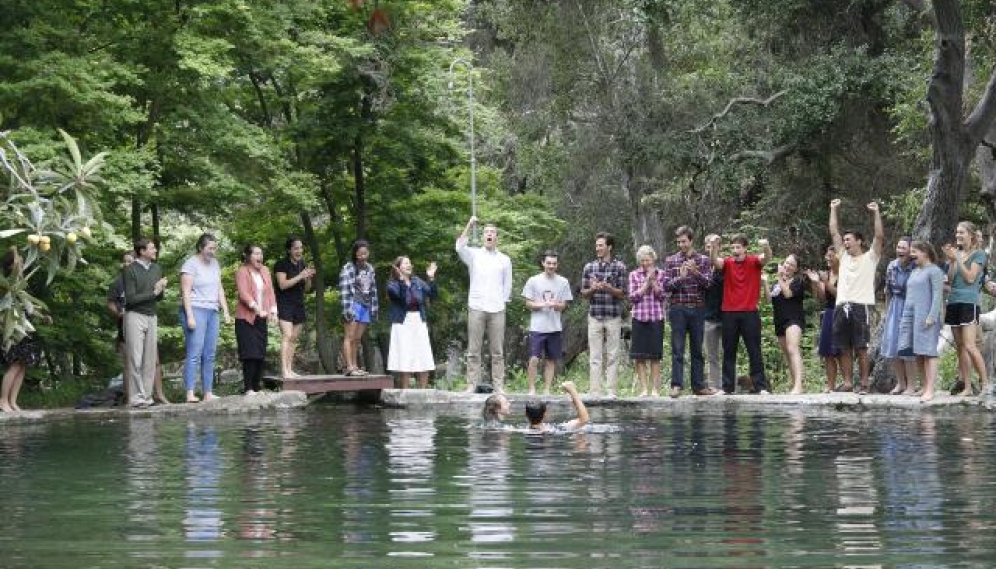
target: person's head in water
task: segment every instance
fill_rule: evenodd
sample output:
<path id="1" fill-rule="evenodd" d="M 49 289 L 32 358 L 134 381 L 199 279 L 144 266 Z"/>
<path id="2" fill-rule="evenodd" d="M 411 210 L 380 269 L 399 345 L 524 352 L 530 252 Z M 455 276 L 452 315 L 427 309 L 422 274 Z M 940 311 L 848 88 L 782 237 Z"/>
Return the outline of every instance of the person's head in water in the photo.
<path id="1" fill-rule="evenodd" d="M 545 402 L 537 400 L 530 400 L 525 407 L 525 414 L 531 426 L 536 426 L 542 424 L 544 420 L 547 408 L 547 406 Z"/>
<path id="2" fill-rule="evenodd" d="M 510 403 L 504 395 L 500 394 L 491 394 L 485 401 L 482 413 L 484 421 L 493 422 L 501 421 L 503 417 L 510 413 Z"/>

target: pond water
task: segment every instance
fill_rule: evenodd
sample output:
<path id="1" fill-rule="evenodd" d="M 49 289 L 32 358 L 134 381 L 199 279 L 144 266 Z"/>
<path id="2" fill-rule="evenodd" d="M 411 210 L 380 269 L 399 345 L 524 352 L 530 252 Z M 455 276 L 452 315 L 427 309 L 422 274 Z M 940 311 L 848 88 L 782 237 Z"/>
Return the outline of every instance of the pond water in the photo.
<path id="1" fill-rule="evenodd" d="M 993 415 L 972 411 L 854 413 L 752 409 L 672 412 L 664 409 L 593 409 L 593 420 L 610 427 L 596 432 L 539 436 L 480 428 L 474 415 L 318 405 L 309 409 L 238 417 L 86 419 L 31 425 L 6 425 L 0 431 L 1 567 L 75 567 L 295 567 L 418 568 L 857 567 L 992 567 L 996 562 L 996 459 Z"/>

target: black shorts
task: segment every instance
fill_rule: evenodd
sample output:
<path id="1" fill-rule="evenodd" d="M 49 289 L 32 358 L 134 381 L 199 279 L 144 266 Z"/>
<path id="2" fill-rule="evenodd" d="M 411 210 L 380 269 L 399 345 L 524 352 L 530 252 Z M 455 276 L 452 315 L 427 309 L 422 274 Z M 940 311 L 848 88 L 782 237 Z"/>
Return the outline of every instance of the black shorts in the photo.
<path id="1" fill-rule="evenodd" d="M 290 322 L 295 325 L 302 324 L 306 321 L 306 312 L 303 304 L 278 304 L 278 317 L 280 321 Z"/>
<path id="2" fill-rule="evenodd" d="M 866 349 L 870 342 L 871 321 L 872 307 L 868 305 L 853 303 L 846 303 L 836 306 L 834 310 L 832 335 L 834 348 L 842 350 L 861 349 Z"/>
<path id="3" fill-rule="evenodd" d="M 954 327 L 958 327 L 976 324 L 979 322 L 979 308 L 977 304 L 973 303 L 950 303 L 946 305 L 944 324 Z"/>
<path id="4" fill-rule="evenodd" d="M 793 318 L 774 322 L 776 336 L 780 338 L 785 336 L 788 328 L 793 325 L 798 326 L 801 330 L 805 330 L 805 322 L 798 319 Z"/>

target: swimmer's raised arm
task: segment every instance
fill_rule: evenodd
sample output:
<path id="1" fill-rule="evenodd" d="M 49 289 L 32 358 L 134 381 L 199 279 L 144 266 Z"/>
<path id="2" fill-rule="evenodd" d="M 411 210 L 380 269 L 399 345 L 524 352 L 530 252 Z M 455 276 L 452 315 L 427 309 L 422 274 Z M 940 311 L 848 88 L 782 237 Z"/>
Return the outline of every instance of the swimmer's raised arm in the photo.
<path id="1" fill-rule="evenodd" d="M 589 422 L 589 415 L 585 405 L 581 399 L 573 382 L 567 381 L 562 384 L 563 389 L 571 398 L 572 402 L 578 417 L 569 421 L 564 425 L 568 428 L 580 428 Z"/>

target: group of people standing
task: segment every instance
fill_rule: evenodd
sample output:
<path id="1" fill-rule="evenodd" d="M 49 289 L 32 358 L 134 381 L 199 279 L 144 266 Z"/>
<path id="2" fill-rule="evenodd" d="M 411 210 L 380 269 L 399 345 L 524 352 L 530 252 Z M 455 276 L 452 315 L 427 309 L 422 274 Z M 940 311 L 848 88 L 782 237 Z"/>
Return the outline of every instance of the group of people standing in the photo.
<path id="1" fill-rule="evenodd" d="M 819 353 L 825 364 L 827 381 L 824 391 L 869 391 L 869 348 L 876 293 L 876 273 L 884 244 L 884 230 L 878 203 L 868 203 L 875 232 L 869 247 L 860 231 L 840 231 L 838 216 L 841 200 L 830 202 L 829 232 L 832 243 L 825 254 L 826 270 L 802 270 L 797 254 L 786 255 L 770 282 L 763 270 L 773 254 L 766 238 L 757 241 L 761 254 L 748 253 L 749 241 L 740 234 L 731 238 L 728 255 L 723 257 L 721 237 L 714 234 L 704 238 L 704 253 L 695 252 L 693 230 L 683 226 L 675 230 L 676 253 L 665 258 L 661 267 L 653 247 L 644 244 L 636 252 L 637 267 L 630 272 L 614 253 L 614 236 L 603 231 L 595 236 L 595 259 L 583 267 L 579 295 L 588 301 L 588 339 L 590 395 L 616 397 L 623 319 L 628 310 L 631 317 L 631 354 L 640 396 L 659 396 L 666 320 L 670 322 L 671 371 L 670 396 L 679 397 L 685 388 L 685 353 L 690 353 L 690 388 L 694 395 L 707 396 L 734 393 L 738 385 L 752 393 L 766 393 L 771 389 L 764 369 L 759 301 L 771 301 L 775 333 L 788 366 L 793 395 L 803 393 L 803 362 L 800 344 L 806 325 L 804 299 L 809 293 L 825 306 L 820 326 Z M 989 390 L 985 367 L 977 346 L 979 299 L 987 264 L 980 234 L 970 222 L 960 223 L 953 243 L 944 247 L 945 267 L 941 269 L 931 244 L 904 238 L 897 243 L 897 259 L 887 269 L 888 310 L 881 353 L 896 360 L 897 385 L 892 393 L 914 394 L 913 377 L 917 368 L 923 376 L 922 400 L 933 399 L 937 372 L 938 339 L 943 323 L 952 326 L 965 394 L 972 393 L 971 370 L 978 372 L 983 392 Z M 480 353 L 484 332 L 489 335 L 494 390 L 503 391 L 504 361 L 502 354 L 505 304 L 511 299 L 511 262 L 497 250 L 497 227 L 485 226 L 482 248 L 468 247 L 467 234 L 478 221 L 472 217 L 457 240 L 456 249 L 470 271 L 468 334 L 468 390 L 475 390 L 480 379 Z M 545 359 L 544 392 L 549 393 L 556 362 L 563 358 L 560 315 L 572 299 L 569 281 L 557 274 L 557 254 L 549 250 L 542 258 L 543 272 L 528 280 L 522 294 L 530 315 L 528 390 L 533 395 L 539 360 Z M 737 378 L 737 352 L 742 341 L 749 361 L 749 377 Z M 855 362 L 858 369 L 858 382 L 853 381 Z"/>
<path id="2" fill-rule="evenodd" d="M 279 322 L 282 334 L 281 366 L 284 377 L 296 376 L 291 368 L 298 335 L 305 320 L 304 295 L 315 270 L 305 266 L 302 258 L 303 248 L 300 239 L 290 238 L 286 242 L 287 255 L 275 264 L 276 282 L 264 263 L 262 248 L 254 244 L 246 245 L 242 252 L 242 262 L 235 275 L 237 299 L 234 323 L 239 357 L 242 364 L 244 393 L 251 395 L 261 390 L 268 335 L 267 324 Z M 169 281 L 156 261 L 158 254 L 156 243 L 142 237 L 134 243 L 134 253 L 125 253 L 121 273 L 108 292 L 108 308 L 119 321 L 118 344 L 124 358 L 124 383 L 128 405 L 135 407 L 146 407 L 157 402 L 166 403 L 157 347 L 158 329 L 157 304 L 162 300 Z M 216 398 L 213 392 L 215 357 L 221 323 L 231 324 L 229 308 L 221 278 L 221 267 L 216 257 L 218 241 L 212 234 L 202 234 L 197 242 L 195 254 L 186 259 L 180 271 L 180 301 L 178 316 L 185 338 L 184 382 L 187 402 L 211 401 Z M 201 382 L 201 398 L 194 393 L 199 375 Z"/>
<path id="3" fill-rule="evenodd" d="M 963 386 L 958 395 L 973 395 L 972 371 L 978 373 L 980 393 L 988 394 L 990 389 L 986 366 L 977 344 L 979 329 L 979 302 L 982 291 L 995 292 L 994 284 L 984 285 L 989 257 L 982 247 L 982 235 L 972 222 L 962 221 L 956 228 L 954 241 L 941 247 L 943 258 L 939 258 L 931 244 L 901 236 L 896 245 L 896 258 L 890 262 L 886 271 L 886 292 L 888 303 L 881 345 L 881 355 L 892 360 L 897 382 L 891 394 L 915 395 L 918 391 L 915 386 L 917 374 L 922 378 L 921 400 L 928 401 L 935 395 L 942 326 L 950 326 L 958 358 L 958 370 Z"/>

